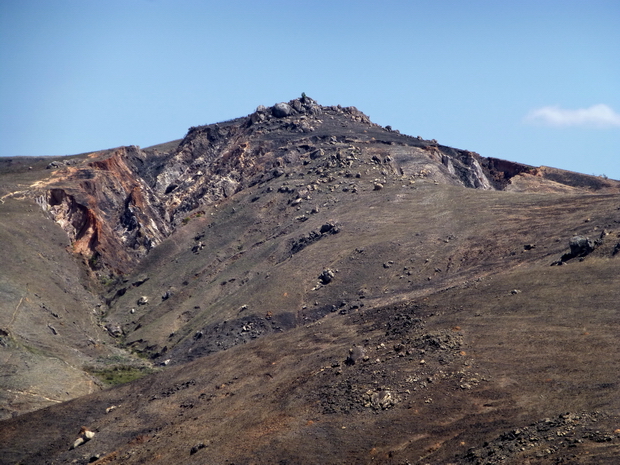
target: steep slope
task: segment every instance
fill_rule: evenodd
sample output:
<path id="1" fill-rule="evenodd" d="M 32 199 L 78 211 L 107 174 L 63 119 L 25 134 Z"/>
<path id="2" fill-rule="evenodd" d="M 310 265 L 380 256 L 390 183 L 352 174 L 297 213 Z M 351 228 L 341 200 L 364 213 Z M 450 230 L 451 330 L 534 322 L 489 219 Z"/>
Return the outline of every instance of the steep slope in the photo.
<path id="1" fill-rule="evenodd" d="M 355 108 L 325 107 L 305 96 L 228 122 L 192 128 L 182 141 L 147 149 L 124 147 L 63 159 L 15 159 L 2 161 L 1 206 L 3 307 L 0 316 L 0 355 L 10 370 L 2 380 L 4 418 L 101 389 L 101 383 L 89 374 L 103 368 L 161 366 L 162 374 L 0 423 L 0 455 L 6 463 L 63 463 L 111 454 L 99 463 L 164 463 L 272 463 L 283 459 L 293 463 L 414 463 L 481 462 L 501 449 L 514 464 L 533 457 L 558 459 L 573 451 L 602 460 L 618 448 L 613 426 L 617 412 L 613 325 L 616 319 L 620 182 L 484 157 L 377 126 Z M 540 437 L 518 447 L 509 432 L 552 417 L 550 430 L 564 434 L 570 425 L 582 435 L 574 448 Z M 81 425 L 97 431 L 96 439 L 67 452 Z M 606 441 L 582 440 L 595 419 Z M 587 411 L 582 417 L 557 418 L 568 411 Z M 25 433 L 30 428 L 42 432 L 35 437 Z"/>
<path id="2" fill-rule="evenodd" d="M 359 299 L 364 304 L 346 305 L 316 321 L 282 332 L 278 331 L 255 340 L 172 367 L 152 377 L 3 422 L 0 433 L 4 463 L 85 463 L 98 457 L 98 463 L 374 463 L 556 463 L 613 463 L 620 448 L 617 386 L 619 381 L 616 336 L 619 262 L 613 251 L 618 240 L 618 199 L 609 195 L 567 199 L 557 195 L 529 196 L 528 208 L 514 211 L 519 199 L 503 210 L 497 196 L 462 195 L 463 208 L 491 209 L 497 221 L 488 226 L 500 235 L 502 223 L 521 222 L 522 231 L 507 234 L 515 245 L 516 267 L 500 256 L 468 279 L 450 286 L 432 284 L 397 303 L 385 304 L 394 294 Z M 548 266 L 568 248 L 562 234 L 601 232 L 612 224 L 599 247 L 584 257 L 567 259 L 565 266 Z M 389 269 L 380 265 L 366 271 L 369 280 L 400 282 L 401 267 L 410 257 L 398 255 Z M 82 447 L 68 451 L 82 425 L 97 435 Z M 342 271 L 321 290 L 343 285 Z M 436 253 L 450 243 L 438 240 L 426 253 Z M 331 237 L 307 247 L 300 254 L 324 247 Z M 457 228 L 468 223 L 464 215 L 455 220 Z M 218 338 L 218 330 L 197 339 Z M 435 209 L 439 215 L 447 204 L 438 202 Z M 221 325 L 219 333 L 235 332 Z M 530 235 L 534 224 L 539 235 Z"/>
<path id="3" fill-rule="evenodd" d="M 84 371 L 84 366 L 119 354 L 106 331 L 97 325 L 104 301 L 86 287 L 88 280 L 84 270 L 74 258 L 69 238 L 59 225 L 49 219 L 26 190 L 32 184 L 40 181 L 50 160 L 21 158 L 3 161 L 0 209 L 0 361 L 2 367 L 0 398 L 0 417 L 4 418 L 76 397 L 99 389 L 96 381 Z"/>
<path id="4" fill-rule="evenodd" d="M 306 97 L 223 124 L 192 128 L 176 150 L 156 178 L 155 189 L 164 198 L 166 215 L 177 227 L 176 232 L 138 266 L 125 283 L 110 294 L 106 322 L 122 329 L 126 342 L 134 349 L 173 363 L 241 343 L 273 331 L 294 327 L 366 298 L 384 301 L 388 295 L 396 299 L 470 279 L 501 263 L 503 269 L 519 265 L 523 259 L 522 246 L 536 243 L 542 231 L 526 221 L 545 224 L 550 218 L 539 219 L 539 211 L 555 210 L 558 217 L 576 201 L 572 197 L 527 196 L 522 198 L 496 191 L 517 191 L 526 182 L 530 193 L 618 192 L 618 182 L 480 157 L 474 153 L 453 149 L 376 126 L 354 108 L 322 107 Z M 528 252 L 528 259 L 561 255 L 571 232 L 556 230 L 559 241 Z M 473 196 L 472 203 L 497 202 L 497 208 L 463 208 L 463 196 Z M 334 285 L 320 284 L 319 276 L 326 270 L 334 271 Z M 499 211 L 507 215 L 505 223 L 495 221 Z M 277 110 L 284 106 L 290 114 L 284 117 Z"/>

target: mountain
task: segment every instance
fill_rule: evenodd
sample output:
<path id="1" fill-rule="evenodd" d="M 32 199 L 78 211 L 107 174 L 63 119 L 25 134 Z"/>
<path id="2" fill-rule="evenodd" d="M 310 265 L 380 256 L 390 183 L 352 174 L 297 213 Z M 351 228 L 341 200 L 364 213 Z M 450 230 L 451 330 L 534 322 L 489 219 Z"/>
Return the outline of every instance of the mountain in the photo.
<path id="1" fill-rule="evenodd" d="M 132 146 L 61 158 L 13 158 L 0 160 L 0 222 L 1 260 L 0 355 L 4 369 L 0 388 L 0 463 L 577 463 L 614 463 L 620 449 L 616 320 L 620 298 L 620 182 L 547 167 L 536 167 L 479 155 L 376 125 L 355 107 L 322 106 L 306 95 L 230 121 L 190 128 L 184 139 L 144 149 Z"/>

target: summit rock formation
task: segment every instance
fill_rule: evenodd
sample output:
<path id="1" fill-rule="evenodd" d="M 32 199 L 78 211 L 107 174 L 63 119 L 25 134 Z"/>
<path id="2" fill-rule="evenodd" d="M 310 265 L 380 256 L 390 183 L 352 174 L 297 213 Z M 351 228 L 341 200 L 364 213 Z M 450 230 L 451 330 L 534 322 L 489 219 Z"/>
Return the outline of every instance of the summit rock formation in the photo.
<path id="1" fill-rule="evenodd" d="M 620 265 L 620 181 L 492 158 L 379 126 L 354 107 L 324 106 L 304 95 L 233 120 L 191 128 L 183 139 L 144 149 L 130 146 L 62 158 L 14 158 L 0 160 L 1 269 L 0 355 L 4 370 L 0 383 L 0 463 L 544 463 L 612 463 L 620 448 L 616 322 L 620 289 L 616 284 Z"/>

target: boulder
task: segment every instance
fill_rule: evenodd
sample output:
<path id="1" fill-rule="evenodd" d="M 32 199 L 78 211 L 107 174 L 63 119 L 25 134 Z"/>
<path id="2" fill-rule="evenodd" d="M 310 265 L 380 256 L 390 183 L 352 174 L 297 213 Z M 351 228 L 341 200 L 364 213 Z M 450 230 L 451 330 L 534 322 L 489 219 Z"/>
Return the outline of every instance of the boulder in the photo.
<path id="1" fill-rule="evenodd" d="M 587 255 L 593 251 L 595 246 L 594 242 L 590 238 L 583 236 L 575 236 L 570 239 L 569 243 L 570 249 L 570 254 L 574 257 L 582 257 Z"/>
<path id="2" fill-rule="evenodd" d="M 320 234 L 335 234 L 339 232 L 339 230 L 338 226 L 333 223 L 326 223 L 321 226 L 320 230 Z"/>
<path id="3" fill-rule="evenodd" d="M 84 438 L 80 437 L 75 440 L 70 449 L 74 449 L 78 447 L 84 443 Z"/>
<path id="4" fill-rule="evenodd" d="M 124 332 L 120 324 L 116 323 L 110 323 L 105 326 L 105 328 L 112 337 L 120 337 L 124 335 Z"/>
<path id="5" fill-rule="evenodd" d="M 190 453 L 190 455 L 193 455 L 198 452 L 198 451 L 207 447 L 208 446 L 201 442 L 191 448 Z"/>
<path id="6" fill-rule="evenodd" d="M 74 449 L 91 440 L 95 436 L 95 432 L 89 430 L 85 427 L 82 427 L 79 433 L 79 435 L 70 448 L 70 450 Z"/>
<path id="7" fill-rule="evenodd" d="M 297 99 L 292 101 L 292 105 L 294 109 L 298 112 L 303 112 L 303 106 L 300 100 Z"/>
<path id="8" fill-rule="evenodd" d="M 62 162 L 56 161 L 52 161 L 47 165 L 46 169 L 56 169 L 61 167 L 62 166 Z"/>
<path id="9" fill-rule="evenodd" d="M 345 360 L 345 364 L 349 366 L 353 365 L 357 362 L 361 360 L 363 360 L 366 355 L 366 353 L 363 347 L 355 346 L 349 350 L 349 355 L 347 359 Z"/>
<path id="10" fill-rule="evenodd" d="M 279 103 L 275 105 L 274 104 L 272 111 L 273 115 L 276 117 L 280 118 L 288 116 L 292 114 L 293 113 L 293 109 L 286 103 Z"/>
<path id="11" fill-rule="evenodd" d="M 333 271 L 329 269 L 325 269 L 319 276 L 318 278 L 320 283 L 324 285 L 328 284 L 332 281 L 335 276 L 334 272 Z"/>

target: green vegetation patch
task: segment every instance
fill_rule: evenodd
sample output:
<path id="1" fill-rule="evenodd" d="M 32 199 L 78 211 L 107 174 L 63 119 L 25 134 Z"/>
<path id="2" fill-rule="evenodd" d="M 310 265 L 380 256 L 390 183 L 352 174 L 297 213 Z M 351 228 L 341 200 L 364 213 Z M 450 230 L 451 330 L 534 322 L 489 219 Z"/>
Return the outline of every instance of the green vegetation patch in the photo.
<path id="1" fill-rule="evenodd" d="M 153 368 L 147 367 L 125 366 L 121 365 L 117 366 L 102 368 L 87 368 L 87 371 L 108 386 L 113 386 L 127 383 L 156 372 Z"/>
<path id="2" fill-rule="evenodd" d="M 121 354 L 98 358 L 95 364 L 84 367 L 86 371 L 98 379 L 107 386 L 113 386 L 130 382 L 151 374 L 159 370 L 139 359 Z"/>

